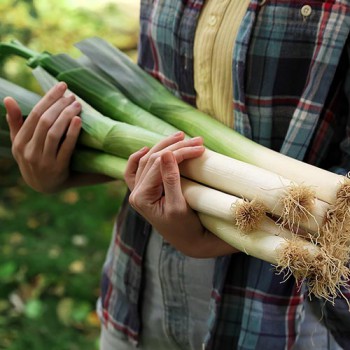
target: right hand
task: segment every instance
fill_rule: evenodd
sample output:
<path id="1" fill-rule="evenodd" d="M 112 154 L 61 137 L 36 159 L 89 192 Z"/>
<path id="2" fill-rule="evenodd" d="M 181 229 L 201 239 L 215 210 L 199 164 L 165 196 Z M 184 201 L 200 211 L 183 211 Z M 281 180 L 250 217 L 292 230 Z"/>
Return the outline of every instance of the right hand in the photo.
<path id="1" fill-rule="evenodd" d="M 199 157 L 204 153 L 203 139 L 197 137 L 189 140 L 184 140 L 184 133 L 178 133 L 164 139 L 150 149 L 145 148 L 131 155 L 128 161 L 125 173 L 125 180 L 131 192 L 129 199 L 131 206 L 151 224 L 163 237 L 171 245 L 184 254 L 196 258 L 209 258 L 233 253 L 237 250 L 207 230 L 202 225 L 196 212 L 190 208 L 182 192 L 178 163 Z"/>
<path id="2" fill-rule="evenodd" d="M 18 164 L 19 168 L 24 180 L 29 186 L 38 191 L 48 193 L 55 192 L 65 187 L 70 175 L 69 167 L 70 159 L 74 150 L 81 128 L 81 121 L 78 115 L 81 110 L 81 105 L 75 101 L 75 95 L 63 97 L 68 85 L 61 82 L 52 88 L 38 103 L 33 109 L 27 118 L 24 120 L 18 103 L 11 97 L 5 97 L 4 102 L 7 112 L 7 120 L 9 125 L 12 144 L 12 152 L 14 157 Z"/>

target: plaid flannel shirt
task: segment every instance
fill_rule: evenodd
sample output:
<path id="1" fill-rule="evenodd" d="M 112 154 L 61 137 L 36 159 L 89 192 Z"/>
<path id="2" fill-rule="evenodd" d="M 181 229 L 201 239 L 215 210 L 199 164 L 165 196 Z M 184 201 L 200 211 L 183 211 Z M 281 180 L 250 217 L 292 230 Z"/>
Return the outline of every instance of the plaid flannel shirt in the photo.
<path id="1" fill-rule="evenodd" d="M 303 16 L 302 7 L 306 4 L 295 0 L 272 0 L 262 1 L 252 0 L 238 33 L 232 62 L 234 91 L 233 102 L 236 130 L 262 144 L 288 155 L 322 167 L 332 167 L 341 173 L 348 171 L 350 143 L 348 136 L 348 70 L 348 38 L 350 26 L 350 3 L 345 0 L 310 0 L 311 14 Z M 303 303 L 306 297 L 306 291 L 298 286 L 293 277 L 283 282 L 283 276 L 276 274 L 270 264 L 242 253 L 217 258 L 212 292 L 210 324 L 206 342 L 206 349 L 290 349 L 295 341 L 303 318 Z M 203 5 L 203 0 L 143 0 L 141 8 L 141 29 L 139 51 L 139 63 L 145 70 L 158 79 L 176 95 L 190 103 L 195 105 L 195 94 L 193 76 L 193 44 L 198 16 Z M 119 215 L 116 228 L 103 271 L 101 305 L 101 316 L 104 323 L 121 333 L 135 344 L 140 340 L 141 316 L 142 262 L 151 228 L 141 217 L 128 206 L 126 201 Z M 350 350 L 350 314 L 344 300 L 337 299 L 334 307 L 326 302 L 323 310 L 326 323 L 341 346 Z"/>

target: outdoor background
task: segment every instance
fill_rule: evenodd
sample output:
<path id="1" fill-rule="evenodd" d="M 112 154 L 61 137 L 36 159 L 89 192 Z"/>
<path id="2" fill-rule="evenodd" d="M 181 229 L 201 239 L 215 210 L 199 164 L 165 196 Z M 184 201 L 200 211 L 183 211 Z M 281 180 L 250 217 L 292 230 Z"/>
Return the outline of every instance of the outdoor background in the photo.
<path id="1" fill-rule="evenodd" d="M 113 223 L 125 190 L 124 183 L 114 182 L 109 184 L 70 190 L 54 195 L 45 195 L 34 192 L 23 183 L 14 162 L 0 158 L 0 349 L 21 350 L 25 349 L 76 350 L 98 350 L 99 323 L 95 311 L 95 305 L 99 292 L 100 272 L 109 242 Z M 85 0 L 77 1 L 59 0 L 0 0 L 0 41 L 19 40 L 37 51 L 64 52 L 77 56 L 78 52 L 73 47 L 74 43 L 88 36 L 100 36 L 127 52 L 135 59 L 138 31 L 138 0 Z M 26 67 L 20 59 L 4 60 L 0 59 L 0 76 L 40 93 L 40 89 L 31 75 L 30 69 Z"/>

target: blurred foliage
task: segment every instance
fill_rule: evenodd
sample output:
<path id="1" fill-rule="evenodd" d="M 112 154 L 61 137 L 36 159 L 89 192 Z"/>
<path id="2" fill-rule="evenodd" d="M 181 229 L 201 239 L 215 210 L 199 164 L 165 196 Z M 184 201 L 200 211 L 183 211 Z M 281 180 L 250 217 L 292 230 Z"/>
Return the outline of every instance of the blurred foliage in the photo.
<path id="1" fill-rule="evenodd" d="M 82 7 L 73 7 L 74 2 L 67 0 L 54 1 L 40 0 L 0 0 L 1 21 L 0 32 L 0 41 L 8 41 L 17 39 L 36 51 L 48 51 L 54 53 L 64 52 L 69 53 L 76 57 L 78 53 L 73 44 L 87 37 L 96 36 L 101 36 L 112 44 L 134 55 L 138 37 L 138 14 L 131 11 L 124 5 L 118 5 L 118 1 L 107 2 L 93 10 Z M 30 70 L 23 67 L 23 62 L 18 62 L 18 59 L 2 61 L 0 56 L 0 75 L 32 90 L 39 92 L 39 87 L 32 77 Z"/>
<path id="2" fill-rule="evenodd" d="M 54 195 L 45 195 L 34 192 L 21 181 L 16 164 L 12 161 L 0 157 L 0 349 L 18 350 L 29 349 L 74 350 L 98 350 L 99 323 L 95 310 L 95 305 L 99 292 L 100 273 L 109 242 L 114 220 L 125 192 L 125 185 L 119 182 L 70 190 Z M 138 14 L 118 4 L 118 0 L 104 1 L 97 8 L 96 1 L 93 10 L 80 6 L 85 1 L 9 0 L 0 0 L 1 23 L 0 28 L 0 41 L 18 40 L 38 51 L 48 51 L 53 53 L 66 52 L 74 56 L 79 54 L 73 45 L 78 41 L 90 36 L 100 36 L 135 57 L 138 32 Z M 40 88 L 20 58 L 4 60 L 0 56 L 0 76 L 41 94 Z"/>
<path id="3" fill-rule="evenodd" d="M 34 192 L 20 182 L 15 186 L 0 189 L 0 221 L 1 225 L 0 248 L 0 349 L 22 350 L 27 349 L 58 349 L 62 350 L 79 349 L 97 349 L 99 330 L 99 322 L 95 310 L 95 305 L 99 292 L 100 273 L 110 238 L 113 221 L 125 192 L 125 187 L 118 183 L 69 190 L 53 195 L 45 195 Z"/>

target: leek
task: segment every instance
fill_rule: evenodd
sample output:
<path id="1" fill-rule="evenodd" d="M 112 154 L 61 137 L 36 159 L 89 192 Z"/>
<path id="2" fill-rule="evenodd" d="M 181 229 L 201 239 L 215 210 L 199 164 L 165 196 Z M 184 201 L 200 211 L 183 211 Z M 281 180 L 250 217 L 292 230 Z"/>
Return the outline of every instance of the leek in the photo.
<path id="1" fill-rule="evenodd" d="M 202 136 L 207 147 L 220 153 L 273 172 L 298 184 L 310 186 L 316 190 L 318 198 L 329 203 L 335 203 L 337 191 L 343 182 L 343 177 L 297 160 L 283 155 L 258 144 L 246 138 L 212 118 L 179 99 L 168 91 L 165 87 L 135 64 L 123 53 L 119 50 L 100 38 L 88 38 L 76 44 L 77 48 L 84 54 L 101 70 L 110 77 L 115 85 L 134 103 L 192 136 Z"/>
<path id="2" fill-rule="evenodd" d="M 348 267 L 344 265 L 342 260 L 330 256 L 326 250 L 312 243 L 308 243 L 298 237 L 273 236 L 266 232 L 258 230 L 249 235 L 242 235 L 233 224 L 205 214 L 199 213 L 200 220 L 207 229 L 226 242 L 249 255 L 256 257 L 269 262 L 276 266 L 277 269 L 283 271 L 288 274 L 292 274 L 298 281 L 306 282 L 308 288 L 309 294 L 313 294 L 318 297 L 324 298 L 331 302 L 338 294 L 340 286 L 348 289 L 348 283 L 350 275 Z"/>
<path id="3" fill-rule="evenodd" d="M 30 112 L 33 106 L 40 100 L 40 96 L 37 94 L 27 90 L 23 88 L 16 84 L 10 82 L 0 77 L 0 84 L 1 88 L 0 93 L 0 100 L 7 96 L 11 96 L 20 102 L 19 103 L 23 116 L 27 116 Z M 9 129 L 5 118 L 0 118 L 0 129 Z M 6 112 L 4 105 L 0 102 L 0 115 L 5 116 Z"/>
<path id="4" fill-rule="evenodd" d="M 65 81 L 73 92 L 90 103 L 94 107 L 103 114 L 113 119 L 130 124 L 140 126 L 146 129 L 152 128 L 151 130 L 162 135 L 170 135 L 179 130 L 135 105 L 128 99 L 114 86 L 105 79 L 82 65 L 67 54 L 52 55 L 46 52 L 42 53 L 37 53 L 27 48 L 18 42 L 0 43 L 0 55 L 15 55 L 26 58 L 29 66 L 33 68 L 40 66 L 59 80 Z"/>
<path id="5" fill-rule="evenodd" d="M 130 154 L 145 146 L 152 146 L 163 138 L 163 136 L 136 126 L 131 125 L 113 120 L 104 116 L 97 111 L 85 104 L 85 107 L 81 113 L 83 131 L 80 136 L 79 143 L 86 146 L 102 150 L 108 153 L 117 153 L 119 156 L 127 158 Z M 2 79 L 0 82 L 0 98 L 1 102 L 7 96 L 11 96 L 15 98 L 24 112 L 24 116 L 28 115 L 30 111 L 40 99 L 40 96 L 16 85 L 6 80 Z M 5 109 L 2 103 L 0 103 L 1 108 L 0 113 L 4 116 L 0 120 L 4 121 Z M 54 80 L 51 86 L 58 82 Z M 80 103 L 85 102 L 79 98 Z"/>

